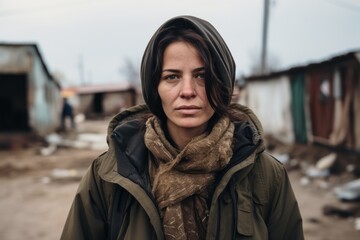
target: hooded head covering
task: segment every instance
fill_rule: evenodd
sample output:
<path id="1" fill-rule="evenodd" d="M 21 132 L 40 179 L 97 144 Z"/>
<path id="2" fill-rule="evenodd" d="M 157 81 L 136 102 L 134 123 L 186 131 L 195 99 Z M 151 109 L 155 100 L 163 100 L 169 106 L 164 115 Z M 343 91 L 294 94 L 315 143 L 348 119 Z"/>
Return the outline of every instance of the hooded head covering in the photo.
<path id="1" fill-rule="evenodd" d="M 157 88 L 160 80 L 160 73 L 155 73 L 155 69 L 159 67 L 158 59 L 159 51 L 159 43 L 168 32 L 176 30 L 190 29 L 201 36 L 209 49 L 211 57 L 217 76 L 219 82 L 217 86 L 222 89 L 216 90 L 221 92 L 221 101 L 226 105 L 230 105 L 235 78 L 235 63 L 231 54 L 231 53 L 223 39 L 216 29 L 208 22 L 199 18 L 191 16 L 178 16 L 167 21 L 154 33 L 147 46 L 144 53 L 141 66 L 141 79 L 143 96 L 144 100 L 151 112 L 160 117 L 164 116 L 161 104 L 161 100 L 158 94 Z M 207 84 L 206 89 L 209 100 L 214 99 L 209 96 L 210 91 Z M 215 112 L 217 110 L 215 106 Z"/>

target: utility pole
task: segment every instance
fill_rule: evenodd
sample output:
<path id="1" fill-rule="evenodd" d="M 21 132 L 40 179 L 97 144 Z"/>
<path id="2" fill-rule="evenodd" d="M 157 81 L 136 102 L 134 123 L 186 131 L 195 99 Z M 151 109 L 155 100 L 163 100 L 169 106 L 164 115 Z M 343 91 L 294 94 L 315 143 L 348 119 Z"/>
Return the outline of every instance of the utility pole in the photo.
<path id="1" fill-rule="evenodd" d="M 84 73 L 84 63 L 82 54 L 80 54 L 79 59 L 79 66 L 78 64 L 79 69 L 80 83 L 82 85 L 86 85 Z"/>
<path id="2" fill-rule="evenodd" d="M 261 74 L 265 74 L 267 71 L 267 35 L 268 27 L 269 9 L 269 0 L 264 0 L 263 24 L 262 41 L 261 61 Z"/>

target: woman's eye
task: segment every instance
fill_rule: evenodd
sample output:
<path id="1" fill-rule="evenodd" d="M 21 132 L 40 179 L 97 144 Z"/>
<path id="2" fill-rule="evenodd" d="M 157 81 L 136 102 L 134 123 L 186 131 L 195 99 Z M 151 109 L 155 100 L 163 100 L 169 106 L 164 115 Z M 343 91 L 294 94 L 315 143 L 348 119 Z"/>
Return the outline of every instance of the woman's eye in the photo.
<path id="1" fill-rule="evenodd" d="M 179 78 L 178 75 L 173 74 L 171 75 L 167 75 L 163 77 L 163 79 L 168 80 L 175 80 Z"/>
<path id="2" fill-rule="evenodd" d="M 195 76 L 195 78 L 200 79 L 205 79 L 205 73 L 197 73 Z"/>

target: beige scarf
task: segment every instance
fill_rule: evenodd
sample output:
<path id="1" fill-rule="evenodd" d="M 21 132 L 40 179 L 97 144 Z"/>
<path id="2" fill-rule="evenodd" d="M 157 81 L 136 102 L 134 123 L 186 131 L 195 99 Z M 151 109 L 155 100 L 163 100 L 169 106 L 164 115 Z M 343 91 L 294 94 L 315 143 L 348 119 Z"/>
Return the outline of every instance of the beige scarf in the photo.
<path id="1" fill-rule="evenodd" d="M 145 143 L 147 147 L 155 157 L 155 162 L 150 161 L 149 167 L 152 184 L 152 191 L 157 202 L 162 217 L 165 236 L 166 240 L 173 239 L 204 239 L 206 234 L 207 212 L 207 201 L 209 190 L 214 181 L 216 172 L 224 168 L 228 163 L 232 155 L 232 143 L 234 126 L 227 117 L 221 118 L 214 126 L 209 134 L 203 134 L 193 139 L 183 150 L 179 151 L 171 145 L 165 136 L 159 118 L 151 117 L 146 124 Z"/>

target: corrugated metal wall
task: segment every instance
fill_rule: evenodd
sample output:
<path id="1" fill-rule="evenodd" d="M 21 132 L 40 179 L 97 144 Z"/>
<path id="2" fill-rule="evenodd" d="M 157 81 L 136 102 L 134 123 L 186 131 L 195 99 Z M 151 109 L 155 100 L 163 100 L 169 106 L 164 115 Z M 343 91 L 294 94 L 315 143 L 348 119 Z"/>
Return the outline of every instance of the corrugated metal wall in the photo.
<path id="1" fill-rule="evenodd" d="M 332 131 L 334 111 L 333 81 L 333 77 L 332 70 L 329 66 L 325 66 L 314 69 L 307 72 L 307 89 L 309 97 L 309 105 L 311 124 L 312 132 L 314 139 L 320 141 L 328 139 Z"/>

